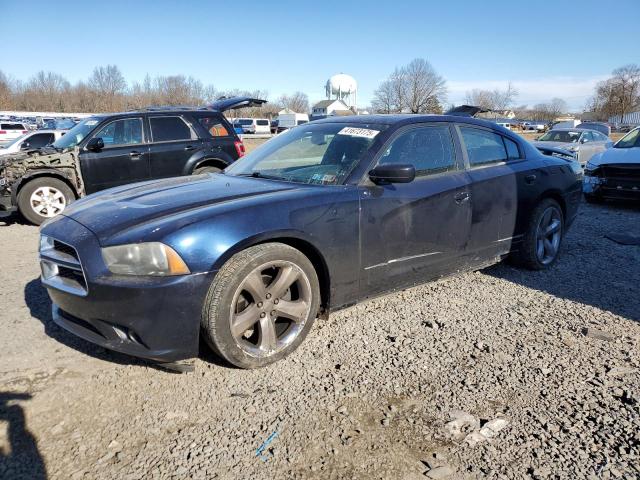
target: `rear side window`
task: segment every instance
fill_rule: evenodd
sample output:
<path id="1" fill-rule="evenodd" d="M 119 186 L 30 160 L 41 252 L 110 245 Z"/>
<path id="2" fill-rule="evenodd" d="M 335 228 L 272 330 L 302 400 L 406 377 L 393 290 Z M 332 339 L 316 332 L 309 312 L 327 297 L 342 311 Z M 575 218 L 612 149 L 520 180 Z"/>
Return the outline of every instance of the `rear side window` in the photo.
<path id="1" fill-rule="evenodd" d="M 460 127 L 461 132 L 469 160 L 470 166 L 475 166 L 505 161 L 507 160 L 507 152 L 501 136 L 492 132 L 475 128 L 465 127 Z"/>
<path id="2" fill-rule="evenodd" d="M 198 123 L 206 130 L 211 137 L 222 137 L 229 136 L 228 128 L 224 126 L 219 118 L 215 116 L 204 116 L 197 118 Z"/>
<path id="3" fill-rule="evenodd" d="M 412 164 L 416 170 L 416 175 L 428 175 L 452 170 L 456 168 L 452 137 L 448 126 L 426 126 L 412 129 L 399 135 L 389 146 L 380 160 L 379 164 Z"/>
<path id="4" fill-rule="evenodd" d="M 53 143 L 54 139 L 54 134 L 50 133 L 46 133 L 42 134 L 35 134 L 30 137 L 26 140 L 29 144 L 29 148 L 41 148 L 51 143 Z"/>
<path id="5" fill-rule="evenodd" d="M 192 139 L 192 134 L 190 128 L 181 117 L 173 116 L 168 116 L 166 117 L 150 117 L 150 122 L 152 137 L 154 142 L 176 141 L 181 140 L 188 140 Z"/>
<path id="6" fill-rule="evenodd" d="M 9 123 L 4 123 L 0 125 L 0 129 L 5 130 L 26 130 L 26 129 L 23 124 Z"/>
<path id="7" fill-rule="evenodd" d="M 508 159 L 517 159 L 521 158 L 521 157 L 517 144 L 513 141 L 505 137 L 503 137 L 504 142 L 507 150 Z"/>

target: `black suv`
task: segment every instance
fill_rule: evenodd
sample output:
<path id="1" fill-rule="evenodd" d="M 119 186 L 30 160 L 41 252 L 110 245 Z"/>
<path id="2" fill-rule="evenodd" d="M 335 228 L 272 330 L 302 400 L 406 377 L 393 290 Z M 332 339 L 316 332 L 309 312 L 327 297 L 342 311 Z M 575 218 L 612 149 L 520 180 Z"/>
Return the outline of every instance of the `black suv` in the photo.
<path id="1" fill-rule="evenodd" d="M 217 100 L 207 107 L 156 107 L 116 114 L 96 115 L 81 122 L 49 147 L 5 157 L 0 160 L 0 216 L 6 216 L 17 209 L 31 222 L 37 224 L 62 212 L 69 203 L 78 198 L 104 189 L 135 182 L 185 175 L 219 172 L 244 154 L 244 145 L 222 113 L 226 110 L 262 104 L 264 100 L 242 97 Z"/>

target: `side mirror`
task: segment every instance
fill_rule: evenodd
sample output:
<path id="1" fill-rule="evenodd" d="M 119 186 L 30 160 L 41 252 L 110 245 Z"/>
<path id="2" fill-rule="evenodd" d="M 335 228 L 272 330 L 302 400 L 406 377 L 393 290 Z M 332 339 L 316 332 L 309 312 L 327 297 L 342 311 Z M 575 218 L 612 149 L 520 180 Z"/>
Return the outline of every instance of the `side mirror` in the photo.
<path id="1" fill-rule="evenodd" d="M 413 165 L 407 164 L 383 164 L 376 167 L 368 173 L 370 180 L 377 184 L 406 183 L 412 182 L 415 178 L 415 169 Z"/>
<path id="2" fill-rule="evenodd" d="M 97 138 L 93 138 L 87 143 L 86 148 L 87 150 L 96 152 L 102 150 L 104 147 L 104 142 L 102 138 L 98 137 Z"/>
<path id="3" fill-rule="evenodd" d="M 22 143 L 20 147 L 20 150 L 28 150 L 30 147 L 30 143 L 26 141 Z"/>

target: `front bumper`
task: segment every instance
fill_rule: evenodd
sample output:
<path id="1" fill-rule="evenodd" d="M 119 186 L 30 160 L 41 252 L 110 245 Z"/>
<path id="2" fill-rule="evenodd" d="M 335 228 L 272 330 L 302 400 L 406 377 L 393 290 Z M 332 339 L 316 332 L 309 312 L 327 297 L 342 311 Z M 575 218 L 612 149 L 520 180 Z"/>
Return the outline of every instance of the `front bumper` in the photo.
<path id="1" fill-rule="evenodd" d="M 603 198 L 616 199 L 640 200 L 640 179 L 626 178 L 613 178 L 584 175 L 583 191 L 585 194 Z"/>
<path id="2" fill-rule="evenodd" d="M 57 285 L 49 279 L 43 277 L 42 281 L 53 302 L 52 312 L 54 322 L 77 336 L 111 350 L 159 362 L 172 362 L 198 356 L 200 321 L 204 299 L 214 273 L 208 273 L 169 277 L 132 277 L 111 275 L 104 264 L 98 240 L 88 229 L 71 219 L 62 215 L 43 226 L 42 233 L 74 247 L 82 265 L 85 292 L 81 294 Z"/>
<path id="3" fill-rule="evenodd" d="M 17 208 L 13 203 L 13 199 L 11 195 L 0 195 L 0 217 L 5 217 L 9 216 L 15 212 Z"/>

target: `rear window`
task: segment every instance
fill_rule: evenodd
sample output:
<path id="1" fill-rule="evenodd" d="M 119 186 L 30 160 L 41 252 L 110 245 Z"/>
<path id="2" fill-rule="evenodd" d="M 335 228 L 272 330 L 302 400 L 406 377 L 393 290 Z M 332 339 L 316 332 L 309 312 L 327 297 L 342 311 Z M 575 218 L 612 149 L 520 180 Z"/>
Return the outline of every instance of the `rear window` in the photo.
<path id="1" fill-rule="evenodd" d="M 236 122 L 236 124 L 237 124 L 245 126 L 251 125 L 253 124 L 253 120 L 249 119 L 241 119 Z"/>
<path id="2" fill-rule="evenodd" d="M 206 130 L 211 137 L 220 137 L 229 136 L 228 128 L 224 126 L 219 118 L 215 116 L 204 116 L 197 118 L 198 123 Z"/>
<path id="3" fill-rule="evenodd" d="M 15 123 L 4 123 L 0 124 L 0 129 L 5 130 L 26 130 L 25 126 L 21 124 Z"/>
<path id="4" fill-rule="evenodd" d="M 258 120 L 256 121 L 257 125 L 261 126 L 265 126 L 269 125 L 269 121 L 267 120 Z"/>
<path id="5" fill-rule="evenodd" d="M 192 137 L 191 130 L 181 117 L 173 116 L 169 116 L 165 117 L 150 117 L 150 123 L 153 140 L 155 142 L 190 140 Z"/>

